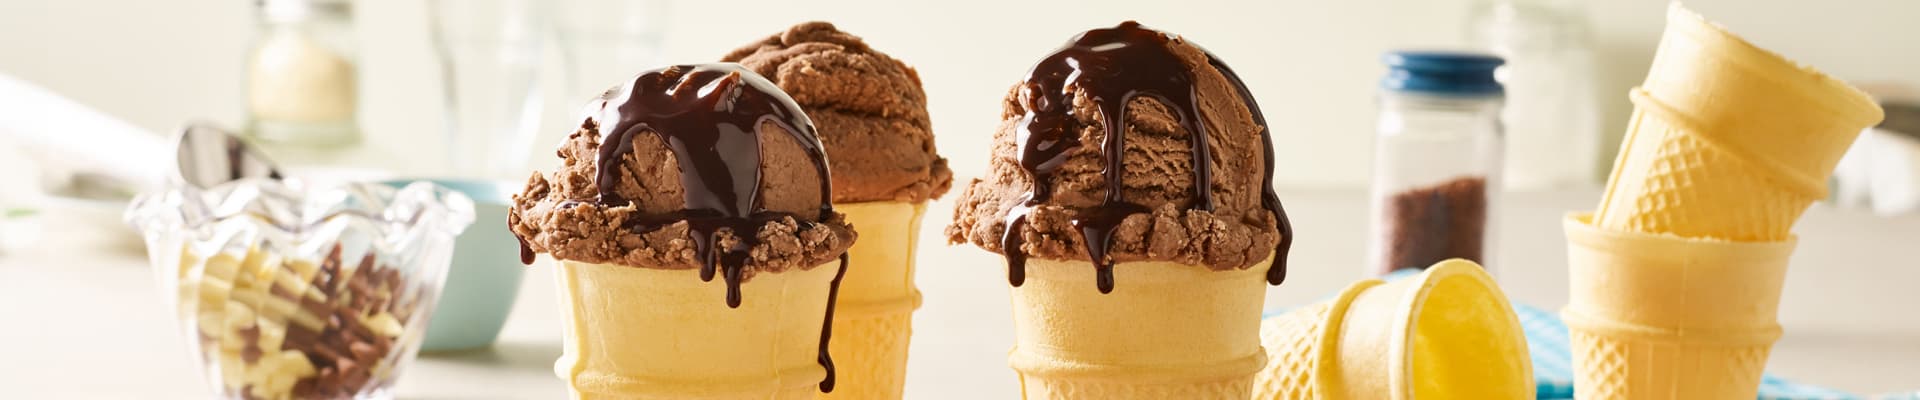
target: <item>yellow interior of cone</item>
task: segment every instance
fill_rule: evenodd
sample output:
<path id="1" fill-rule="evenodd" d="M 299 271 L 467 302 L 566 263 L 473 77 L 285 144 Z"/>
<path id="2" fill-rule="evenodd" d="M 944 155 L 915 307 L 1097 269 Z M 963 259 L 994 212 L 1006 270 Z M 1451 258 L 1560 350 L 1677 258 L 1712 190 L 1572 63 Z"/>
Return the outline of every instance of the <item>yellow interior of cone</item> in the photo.
<path id="1" fill-rule="evenodd" d="M 1413 368 L 1411 380 L 1415 399 L 1523 399 L 1532 397 L 1533 391 L 1525 339 L 1511 318 L 1509 306 L 1493 295 L 1490 288 L 1473 279 L 1443 278 L 1432 287 L 1414 321 L 1410 357 Z"/>

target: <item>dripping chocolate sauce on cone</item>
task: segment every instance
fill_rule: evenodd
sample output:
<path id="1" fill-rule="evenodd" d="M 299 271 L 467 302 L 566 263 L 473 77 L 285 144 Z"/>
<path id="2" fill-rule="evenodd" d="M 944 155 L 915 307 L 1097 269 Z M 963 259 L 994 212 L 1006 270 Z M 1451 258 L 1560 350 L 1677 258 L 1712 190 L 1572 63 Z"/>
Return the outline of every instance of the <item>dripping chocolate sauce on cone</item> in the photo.
<path id="1" fill-rule="evenodd" d="M 524 265 L 531 265 L 535 260 L 535 254 L 527 243 L 524 238 L 520 238 L 517 234 L 515 236 L 519 243 L 519 251 L 520 259 Z"/>
<path id="2" fill-rule="evenodd" d="M 827 159 L 810 120 L 790 97 L 767 80 L 735 64 L 678 65 L 641 73 L 628 88 L 613 89 L 596 101 L 600 145 L 596 163 L 597 199 L 587 200 L 608 208 L 631 204 L 617 193 L 622 160 L 633 151 L 635 135 L 653 134 L 672 151 L 681 173 L 685 205 L 680 211 L 639 217 L 626 221 L 626 227 L 641 232 L 654 231 L 683 221 L 687 223 L 703 282 L 720 275 L 727 286 L 726 301 L 729 307 L 738 307 L 742 299 L 740 287 L 751 248 L 759 244 L 758 229 L 769 222 L 790 218 L 804 229 L 834 216 Z M 818 218 L 766 210 L 762 205 L 760 124 L 775 123 L 806 151 L 818 174 L 821 198 Z M 819 388 L 830 393 L 835 383 L 835 369 L 828 352 L 832 318 L 841 279 L 846 273 L 848 257 L 843 253 L 829 292 L 817 361 L 828 373 Z M 719 232 L 729 230 L 735 240 L 731 246 L 719 246 Z M 531 262 L 524 240 L 522 260 Z"/>
<path id="3" fill-rule="evenodd" d="M 1127 105 L 1134 97 L 1147 96 L 1167 105 L 1190 136 L 1193 177 L 1193 201 L 1188 210 L 1213 211 L 1211 158 L 1208 129 L 1200 118 L 1193 73 L 1169 48 L 1178 37 L 1128 21 L 1114 28 L 1089 30 L 1035 65 L 1020 88 L 1020 98 L 1026 111 L 1017 129 L 1020 145 L 1019 164 L 1033 185 L 1019 205 L 1009 212 L 1001 246 L 1008 263 L 1009 282 L 1015 287 L 1024 284 L 1027 254 L 1021 249 L 1025 241 L 1020 231 L 1033 207 L 1049 201 L 1054 174 L 1082 144 L 1073 126 L 1072 88 L 1079 88 L 1096 104 L 1104 135 L 1101 145 L 1106 191 L 1100 205 L 1078 212 L 1069 222 L 1081 232 L 1088 255 L 1096 270 L 1096 287 L 1104 294 L 1114 290 L 1113 261 L 1109 254 L 1115 228 L 1131 215 L 1150 213 L 1152 208 L 1122 199 Z M 1264 146 L 1265 168 L 1262 179 L 1262 206 L 1274 214 L 1281 238 L 1276 244 L 1274 261 L 1266 276 L 1269 283 L 1277 286 L 1284 280 L 1287 255 L 1293 236 L 1288 218 L 1272 187 L 1273 151 L 1269 129 L 1256 103 L 1240 78 L 1219 59 L 1208 52 L 1209 63 L 1229 80 L 1256 120 Z"/>

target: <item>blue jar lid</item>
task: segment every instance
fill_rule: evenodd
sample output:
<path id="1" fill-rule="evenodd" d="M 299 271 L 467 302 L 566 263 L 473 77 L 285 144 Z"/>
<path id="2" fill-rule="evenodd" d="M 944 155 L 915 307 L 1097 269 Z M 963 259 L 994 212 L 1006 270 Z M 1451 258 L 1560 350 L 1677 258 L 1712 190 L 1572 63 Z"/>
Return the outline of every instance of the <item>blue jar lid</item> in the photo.
<path id="1" fill-rule="evenodd" d="M 1391 68 L 1380 84 L 1387 90 L 1445 95 L 1491 95 L 1503 93 L 1503 87 L 1494 77 L 1493 71 L 1505 61 L 1495 56 L 1474 53 L 1435 51 L 1397 51 L 1385 54 L 1381 59 Z"/>

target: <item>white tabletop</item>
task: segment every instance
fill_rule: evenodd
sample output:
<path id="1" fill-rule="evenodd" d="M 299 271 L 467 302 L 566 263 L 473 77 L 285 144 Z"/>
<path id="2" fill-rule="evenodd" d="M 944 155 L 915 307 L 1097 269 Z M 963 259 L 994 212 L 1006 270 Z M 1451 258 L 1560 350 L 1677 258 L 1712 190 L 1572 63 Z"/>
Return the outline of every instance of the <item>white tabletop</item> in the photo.
<path id="1" fill-rule="evenodd" d="M 110 250 L 103 236 L 48 221 L 55 228 L 41 233 L 37 245 L 0 255 L 0 379 L 0 398 L 47 399 L 205 398 L 206 392 L 150 280 L 144 257 L 135 250 Z M 1769 371 L 1796 380 L 1867 394 L 1920 388 L 1920 290 L 1920 263 L 1913 256 L 1920 233 L 1920 217 L 1883 218 L 1816 205 L 1799 224 L 1800 241 L 1779 315 L 1787 334 L 1774 348 Z M 1004 359 L 1012 338 L 1006 283 L 997 256 L 966 246 L 947 246 L 942 233 L 951 206 L 942 202 L 929 210 L 918 280 L 926 300 L 916 315 L 906 394 L 911 399 L 1016 399 L 1017 387 Z M 488 350 L 424 355 L 400 381 L 398 397 L 412 399 L 548 399 L 564 397 L 565 389 L 550 367 L 560 352 L 561 328 L 550 266 L 533 266 L 500 342 Z M 1281 191 L 1299 234 L 1287 284 L 1270 289 L 1267 304 L 1272 308 L 1300 305 L 1331 293 L 1360 277 L 1365 244 L 1366 198 L 1358 192 Z M 1565 303 L 1564 245 L 1558 218 L 1569 210 L 1590 208 L 1598 195 L 1589 191 L 1508 196 L 1504 201 L 1496 273 L 1514 301 L 1552 309 Z"/>

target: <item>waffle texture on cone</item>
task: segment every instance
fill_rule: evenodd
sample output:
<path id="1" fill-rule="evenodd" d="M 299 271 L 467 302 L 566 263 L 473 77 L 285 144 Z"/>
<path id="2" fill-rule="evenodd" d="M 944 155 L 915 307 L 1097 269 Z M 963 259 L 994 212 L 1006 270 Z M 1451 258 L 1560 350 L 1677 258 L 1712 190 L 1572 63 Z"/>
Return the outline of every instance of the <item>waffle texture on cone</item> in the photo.
<path id="1" fill-rule="evenodd" d="M 1504 295 L 1477 263 L 1455 259 L 1436 264 L 1419 275 L 1387 283 L 1371 279 L 1354 283 L 1336 297 L 1270 319 L 1263 324 L 1262 339 L 1270 360 L 1257 377 L 1253 399 L 1529 399 L 1534 391 L 1530 359 L 1519 323 Z"/>
<path id="2" fill-rule="evenodd" d="M 845 214 L 847 221 L 866 235 L 850 249 L 848 271 L 842 282 L 836 307 L 830 353 L 834 356 L 837 378 L 835 391 L 819 395 L 821 399 L 900 399 L 903 393 L 912 327 L 912 314 L 920 305 L 921 295 L 914 283 L 915 255 L 921 220 L 926 208 L 925 202 L 865 202 L 838 205 L 837 209 Z"/>
<path id="3" fill-rule="evenodd" d="M 1570 331 L 1576 382 L 1576 397 L 1601 399 L 1626 398 L 1745 399 L 1755 397 L 1771 345 L 1782 333 L 1775 319 L 1788 259 L 1796 243 L 1791 239 L 1777 242 L 1732 242 L 1613 231 L 1593 226 L 1588 215 L 1571 215 L 1564 224 L 1569 242 L 1569 276 L 1572 283 L 1569 304 L 1562 312 Z"/>
<path id="4" fill-rule="evenodd" d="M 1742 241 L 1777 241 L 1786 237 L 1806 206 L 1826 196 L 1825 181 L 1860 131 L 1882 120 L 1882 110 L 1863 93 L 1841 81 L 1753 45 L 1674 3 L 1668 10 L 1668 24 L 1645 82 L 1629 94 L 1636 108 L 1595 219 L 1599 226 L 1610 229 Z"/>
<path id="5" fill-rule="evenodd" d="M 1263 321 L 1261 333 L 1262 344 L 1268 352 L 1268 363 L 1255 377 L 1254 387 L 1255 399 L 1278 400 L 1320 400 L 1315 383 L 1316 364 L 1319 360 L 1316 350 L 1331 307 L 1331 302 L 1321 302 Z"/>
<path id="6" fill-rule="evenodd" d="M 1245 397 L 1250 391 L 1253 375 L 1265 362 L 1265 351 L 1260 347 L 1258 327 L 1265 289 L 1262 277 L 1268 262 L 1246 270 L 1215 271 L 1203 266 L 1156 262 L 1137 262 L 1116 264 L 1114 274 L 1127 284 L 1103 295 L 1093 282 L 1094 266 L 1086 261 L 1035 260 L 1026 284 L 1012 289 L 1016 344 L 1009 356 L 1009 364 L 1019 374 L 1026 399 L 1070 399 L 1103 398 L 1130 399 Z"/>
<path id="7" fill-rule="evenodd" d="M 903 394 L 912 326 L 912 316 L 910 312 L 851 318 L 835 318 L 831 348 L 836 364 L 837 384 L 834 392 L 818 394 L 818 399 L 901 399 Z"/>
<path id="8" fill-rule="evenodd" d="M 829 283 L 837 272 L 836 264 L 764 274 L 741 285 L 748 295 L 738 308 L 729 308 L 723 299 L 727 286 L 718 281 L 702 282 L 693 270 L 671 270 L 561 261 L 555 264 L 566 325 L 563 356 L 555 363 L 555 373 L 568 383 L 573 399 L 812 399 L 827 372 L 817 361 L 822 319 L 828 305 Z"/>

